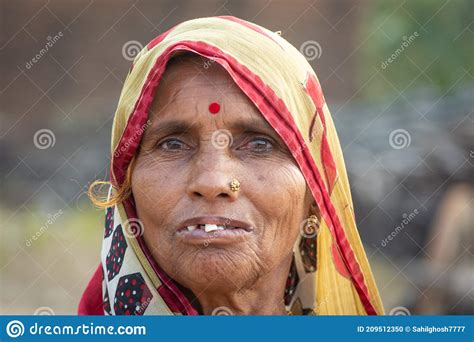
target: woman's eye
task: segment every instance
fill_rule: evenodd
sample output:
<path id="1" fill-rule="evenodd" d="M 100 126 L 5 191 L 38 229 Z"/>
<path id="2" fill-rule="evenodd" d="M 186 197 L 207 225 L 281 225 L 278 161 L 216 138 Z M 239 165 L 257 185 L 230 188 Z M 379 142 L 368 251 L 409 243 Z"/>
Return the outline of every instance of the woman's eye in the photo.
<path id="1" fill-rule="evenodd" d="M 173 150 L 188 149 L 188 147 L 185 143 L 178 139 L 174 138 L 170 138 L 158 144 L 158 148 L 165 150 Z"/>
<path id="2" fill-rule="evenodd" d="M 272 143 L 269 139 L 263 138 L 254 138 L 246 144 L 245 148 L 255 152 L 265 152 L 270 151 L 274 148 Z"/>

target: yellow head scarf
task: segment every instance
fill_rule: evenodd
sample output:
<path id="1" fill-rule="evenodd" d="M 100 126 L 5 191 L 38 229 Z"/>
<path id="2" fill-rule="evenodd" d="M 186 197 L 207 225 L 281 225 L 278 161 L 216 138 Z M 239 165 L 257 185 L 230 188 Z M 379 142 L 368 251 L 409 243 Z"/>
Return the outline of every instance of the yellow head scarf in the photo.
<path id="1" fill-rule="evenodd" d="M 179 51 L 196 53 L 220 64 L 255 105 L 287 145 L 305 178 L 320 212 L 318 231 L 301 234 L 294 247 L 294 258 L 285 295 L 285 304 L 293 313 L 331 315 L 383 314 L 383 308 L 365 252 L 356 227 L 349 184 L 341 149 L 332 119 L 315 73 L 303 55 L 278 34 L 257 25 L 232 17 L 212 17 L 192 20 L 181 23 L 150 42 L 136 57 L 124 84 L 113 124 L 112 145 L 111 180 L 115 187 L 120 187 L 126 179 L 126 172 L 148 123 L 148 111 L 161 76 L 169 59 Z M 103 244 L 101 269 L 103 274 L 102 291 L 104 303 L 103 310 L 108 314 L 197 314 L 176 285 L 153 260 L 141 236 L 132 197 L 107 211 L 106 231 Z M 133 299 L 134 307 L 127 307 L 123 289 L 130 289 L 140 291 Z M 86 308 L 89 297 L 85 293 L 81 306 Z"/>

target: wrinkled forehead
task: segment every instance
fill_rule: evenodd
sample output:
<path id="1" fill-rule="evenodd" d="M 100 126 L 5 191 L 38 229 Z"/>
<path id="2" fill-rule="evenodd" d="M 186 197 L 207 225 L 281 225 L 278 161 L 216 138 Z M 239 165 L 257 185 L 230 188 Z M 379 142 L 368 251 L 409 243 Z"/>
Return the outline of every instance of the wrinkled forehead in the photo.
<path id="1" fill-rule="evenodd" d="M 195 121 L 201 118 L 217 122 L 227 122 L 244 119 L 255 124 L 272 130 L 271 126 L 253 103 L 234 81 L 225 69 L 217 63 L 195 54 L 187 54 L 173 58 L 169 61 L 155 94 L 150 110 L 150 117 L 155 127 L 161 123 L 178 116 L 183 119 L 187 119 Z M 217 111 L 210 109 L 213 105 L 220 109 Z"/>

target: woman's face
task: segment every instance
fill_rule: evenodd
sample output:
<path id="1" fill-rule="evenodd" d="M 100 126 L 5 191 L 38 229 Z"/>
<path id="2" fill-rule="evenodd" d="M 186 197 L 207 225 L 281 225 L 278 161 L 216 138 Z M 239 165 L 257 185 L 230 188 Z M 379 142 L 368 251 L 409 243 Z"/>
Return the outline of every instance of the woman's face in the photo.
<path id="1" fill-rule="evenodd" d="M 291 261 L 292 249 L 299 233 L 301 222 L 307 218 L 311 196 L 303 176 L 284 143 L 255 107 L 221 67 L 197 58 L 192 58 L 171 64 L 167 69 L 157 90 L 150 116 L 151 123 L 143 137 L 132 178 L 132 191 L 144 230 L 144 238 L 154 258 L 167 274 L 196 294 L 203 289 L 240 289 L 253 284 L 261 277 L 275 269 L 284 267 L 287 271 Z M 219 216 L 226 219 L 224 230 L 208 232 L 201 228 L 190 231 L 182 225 L 183 221 L 199 216 Z M 232 219 L 249 224 L 249 229 L 230 229 Z M 242 184 L 239 192 L 233 192 L 229 185 L 234 177 Z M 219 103 L 220 109 L 215 115 L 209 111 L 210 103 Z"/>

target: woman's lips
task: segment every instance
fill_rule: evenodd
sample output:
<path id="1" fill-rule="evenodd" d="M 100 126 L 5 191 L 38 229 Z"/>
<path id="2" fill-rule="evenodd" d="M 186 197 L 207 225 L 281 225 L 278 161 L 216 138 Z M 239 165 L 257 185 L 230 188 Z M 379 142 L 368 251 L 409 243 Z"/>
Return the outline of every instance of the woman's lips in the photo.
<path id="1" fill-rule="evenodd" d="M 206 217 L 196 217 L 185 221 L 181 223 L 176 233 L 178 238 L 187 243 L 197 245 L 226 244 L 240 242 L 249 236 L 254 229 L 249 223 L 217 216 L 208 216 Z"/>

